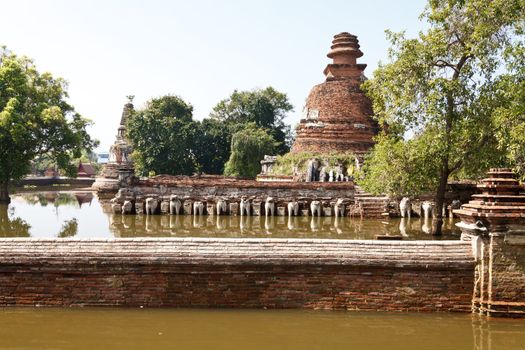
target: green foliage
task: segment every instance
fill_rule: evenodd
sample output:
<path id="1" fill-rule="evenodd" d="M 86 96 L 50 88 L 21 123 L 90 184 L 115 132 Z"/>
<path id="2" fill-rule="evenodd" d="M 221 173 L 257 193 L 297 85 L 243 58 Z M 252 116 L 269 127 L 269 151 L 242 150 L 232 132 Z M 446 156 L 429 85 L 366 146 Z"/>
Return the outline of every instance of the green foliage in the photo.
<path id="1" fill-rule="evenodd" d="M 496 127 L 496 132 L 499 142 L 498 147 L 501 151 L 505 151 L 507 161 L 510 163 L 521 176 L 522 180 L 525 180 L 525 46 L 515 47 L 512 53 L 512 60 L 510 66 L 511 74 L 502 75 L 498 82 L 499 94 L 497 97 L 502 102 L 500 106 L 494 113 L 494 120 Z"/>
<path id="2" fill-rule="evenodd" d="M 90 122 L 86 119 L 82 118 L 67 101 L 67 84 L 62 78 L 55 78 L 49 73 L 39 73 L 32 60 L 26 57 L 19 57 L 4 48 L 0 48 L 0 200 L 5 202 L 9 200 L 6 189 L 10 179 L 17 180 L 29 172 L 31 162 L 34 158 L 45 155 L 52 159 L 68 175 L 75 176 L 77 167 L 70 160 L 80 157 L 83 149 L 92 149 L 97 143 L 91 139 L 86 130 Z"/>
<path id="3" fill-rule="evenodd" d="M 146 175 L 151 171 L 160 174 L 191 174 L 195 169 L 196 162 L 193 150 L 193 142 L 197 125 L 192 119 L 193 107 L 177 96 L 167 95 L 162 97 L 151 99 L 144 109 L 138 110 L 129 118 L 127 127 L 128 137 L 135 150 L 133 156 L 137 171 L 140 175 Z"/>
<path id="4" fill-rule="evenodd" d="M 287 113 L 293 110 L 293 106 L 290 103 L 286 94 L 277 91 L 271 87 L 264 89 L 257 89 L 250 91 L 234 91 L 229 98 L 221 101 L 215 106 L 210 116 L 212 118 L 225 123 L 230 127 L 233 133 L 243 128 L 248 123 L 254 123 L 258 127 L 268 129 L 269 133 L 279 144 L 276 150 L 278 154 L 283 154 L 289 151 L 292 141 L 290 127 L 284 123 L 284 119 Z"/>
<path id="5" fill-rule="evenodd" d="M 392 44 L 389 54 L 390 63 L 382 64 L 374 73 L 373 78 L 364 83 L 363 87 L 373 101 L 374 112 L 382 125 L 389 125 L 389 134 L 381 136 L 365 170 L 364 188 L 368 190 L 398 194 L 413 194 L 425 189 L 435 189 L 437 206 L 443 202 L 446 182 L 452 176 L 476 177 L 488 167 L 505 164 L 505 152 L 495 131 L 498 126 L 493 116 L 503 105 L 499 83 L 502 75 L 510 73 L 508 65 L 514 48 L 524 46 L 523 28 L 525 15 L 524 0 L 456 0 L 444 1 L 430 0 L 422 18 L 428 21 L 429 29 L 413 39 L 405 38 L 404 33 L 386 32 Z M 383 172 L 395 177 L 390 181 L 379 173 Z M 413 138 L 405 143 L 399 139 L 408 136 Z"/>
<path id="6" fill-rule="evenodd" d="M 199 123 L 198 126 L 197 136 L 195 139 L 195 154 L 198 165 L 198 171 L 210 174 L 222 174 L 224 171 L 224 166 L 230 155 L 230 148 L 232 133 L 228 125 L 216 119 L 206 118 Z"/>
<path id="7" fill-rule="evenodd" d="M 293 175 L 293 169 L 295 168 L 302 173 L 306 172 L 308 163 L 311 159 L 318 159 L 324 163 L 327 167 L 326 171 L 335 170 L 335 167 L 340 164 L 344 166 L 350 175 L 353 175 L 354 171 L 355 158 L 355 154 L 349 151 L 350 152 L 335 152 L 324 154 L 321 156 L 317 153 L 308 152 L 288 153 L 284 155 L 278 156 L 276 162 L 272 168 L 271 173 L 277 175 Z"/>
<path id="8" fill-rule="evenodd" d="M 435 188 L 437 184 L 436 178 L 428 175 L 429 172 L 437 172 L 437 166 L 431 147 L 428 147 L 429 135 L 420 135 L 408 141 L 401 138 L 396 138 L 381 134 L 376 139 L 377 143 L 370 154 L 366 157 L 362 171 L 365 176 L 357 181 L 362 186 L 369 192 L 376 195 L 387 193 L 395 197 L 410 196 L 416 196 Z"/>
<path id="9" fill-rule="evenodd" d="M 134 148 L 133 158 L 139 175 L 147 175 L 151 170 L 158 174 L 191 174 L 195 172 L 202 172 L 210 174 L 222 174 L 225 170 L 225 164 L 231 156 L 232 136 L 252 124 L 267 131 L 278 142 L 278 146 L 274 148 L 274 152 L 285 152 L 289 149 L 290 137 L 290 128 L 282 122 L 285 114 L 292 109 L 285 94 L 279 93 L 271 87 L 263 90 L 245 91 L 236 91 L 228 98 L 218 103 L 210 117 L 199 122 L 192 119 L 192 106 L 176 96 L 165 96 L 150 100 L 144 109 L 136 111 L 128 123 L 128 137 Z"/>
<path id="10" fill-rule="evenodd" d="M 260 160 L 262 160 L 265 154 L 273 154 L 278 144 L 270 134 L 265 129 L 257 127 L 254 123 L 249 123 L 242 129 L 233 134 L 231 145 L 231 154 L 229 159 L 225 166 L 225 175 L 232 176 L 254 177 L 261 172 Z"/>

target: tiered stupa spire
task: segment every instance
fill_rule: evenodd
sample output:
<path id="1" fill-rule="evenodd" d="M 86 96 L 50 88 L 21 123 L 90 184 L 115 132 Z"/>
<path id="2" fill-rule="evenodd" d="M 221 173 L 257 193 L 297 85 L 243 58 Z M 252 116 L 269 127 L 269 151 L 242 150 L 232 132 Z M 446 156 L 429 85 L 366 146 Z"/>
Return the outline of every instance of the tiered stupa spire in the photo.
<path id="1" fill-rule="evenodd" d="M 473 195 L 472 199 L 469 203 L 462 205 L 460 209 L 453 212 L 460 217 L 463 223 L 469 225 L 473 225 L 471 229 L 486 229 L 492 232 L 504 231 L 508 230 L 508 225 L 525 225 L 525 189 L 516 178 L 516 174 L 510 169 L 506 168 L 492 168 L 488 173 L 488 177 L 482 180 L 478 187 L 483 193 Z"/>
<path id="2" fill-rule="evenodd" d="M 134 165 L 131 156 L 133 150 L 126 137 L 126 127 L 127 121 L 134 111 L 133 100 L 134 96 L 127 96 L 128 102 L 124 105 L 115 142 L 110 146 L 108 163 L 104 165 L 103 169 L 93 185 L 93 188 L 100 192 L 99 193 L 103 192 L 116 192 L 124 179 L 134 173 Z"/>
<path id="3" fill-rule="evenodd" d="M 291 152 L 310 152 L 323 153 L 352 151 L 358 154 L 364 153 L 374 145 L 373 137 L 378 133 L 378 125 L 372 118 L 372 109 L 371 102 L 359 87 L 365 78 L 363 72 L 367 65 L 357 63 L 357 59 L 363 55 L 357 37 L 347 32 L 343 32 L 334 36 L 331 48 L 327 55 L 333 62 L 327 65 L 324 71 L 326 78 L 324 83 L 314 86 L 307 99 L 303 112 L 303 117 L 297 127 L 297 138 Z"/>

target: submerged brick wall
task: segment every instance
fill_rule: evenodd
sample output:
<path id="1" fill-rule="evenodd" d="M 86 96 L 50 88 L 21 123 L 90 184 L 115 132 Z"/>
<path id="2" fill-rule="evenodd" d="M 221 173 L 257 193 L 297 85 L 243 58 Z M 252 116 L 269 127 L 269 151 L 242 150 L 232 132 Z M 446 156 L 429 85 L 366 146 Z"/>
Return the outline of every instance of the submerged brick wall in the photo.
<path id="1" fill-rule="evenodd" d="M 474 273 L 474 261 L 469 243 L 457 241 L 419 241 L 407 242 L 277 239 L 178 239 L 56 240 L 16 239 L 0 239 L 0 305 L 49 305 L 66 306 L 89 305 L 171 307 L 304 308 L 329 309 L 409 311 L 455 311 L 470 312 Z"/>

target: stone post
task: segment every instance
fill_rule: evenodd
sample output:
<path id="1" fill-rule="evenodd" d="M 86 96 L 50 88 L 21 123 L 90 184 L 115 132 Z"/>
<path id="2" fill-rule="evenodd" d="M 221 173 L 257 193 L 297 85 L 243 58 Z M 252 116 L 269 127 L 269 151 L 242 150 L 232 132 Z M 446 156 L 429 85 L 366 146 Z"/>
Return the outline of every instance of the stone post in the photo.
<path id="1" fill-rule="evenodd" d="M 482 180 L 478 187 L 483 192 L 472 196 L 472 200 L 453 212 L 462 219 L 457 225 L 462 231 L 462 240 L 471 241 L 474 255 L 478 263 L 476 268 L 473 301 L 473 311 L 489 316 L 504 317 L 525 317 L 525 200 L 524 187 L 516 180 L 515 175 L 510 169 L 496 168 L 488 171 L 488 178 Z"/>

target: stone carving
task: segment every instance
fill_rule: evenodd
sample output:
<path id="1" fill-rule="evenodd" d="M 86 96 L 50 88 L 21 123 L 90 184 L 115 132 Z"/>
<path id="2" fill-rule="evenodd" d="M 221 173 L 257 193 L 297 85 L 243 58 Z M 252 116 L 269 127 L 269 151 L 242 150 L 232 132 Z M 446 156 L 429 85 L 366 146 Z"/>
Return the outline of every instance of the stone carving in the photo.
<path id="1" fill-rule="evenodd" d="M 345 210 L 344 199 L 340 198 L 338 198 L 334 206 L 335 217 L 344 217 L 345 213 Z"/>
<path id="2" fill-rule="evenodd" d="M 216 209 L 218 217 L 219 216 L 222 214 L 227 214 L 227 204 L 225 200 L 223 199 L 219 199 L 217 202 Z"/>
<path id="3" fill-rule="evenodd" d="M 334 181 L 334 173 L 333 169 L 330 169 L 329 174 L 329 180 L 327 181 L 332 182 Z"/>
<path id="4" fill-rule="evenodd" d="M 275 214 L 275 201 L 273 197 L 267 197 L 266 201 L 265 202 L 265 215 L 268 216 L 274 216 Z"/>
<path id="5" fill-rule="evenodd" d="M 149 197 L 150 198 L 147 198 L 145 202 L 146 204 L 146 215 L 152 215 L 156 214 L 158 206 L 158 199 Z"/>
<path id="6" fill-rule="evenodd" d="M 408 217 L 409 219 L 411 216 L 411 203 L 410 198 L 406 197 L 403 197 L 400 202 L 399 204 L 400 214 L 402 218 Z"/>
<path id="7" fill-rule="evenodd" d="M 169 201 L 165 200 L 162 200 L 160 203 L 160 213 L 163 214 L 169 214 L 170 210 L 170 205 Z"/>
<path id="8" fill-rule="evenodd" d="M 277 160 L 277 158 L 276 156 L 264 155 L 264 159 L 260 161 L 261 165 L 261 175 L 267 175 L 270 173 L 271 173 L 273 167 Z"/>
<path id="9" fill-rule="evenodd" d="M 344 169 L 343 165 L 340 164 L 336 166 L 335 177 L 335 181 L 344 181 Z"/>
<path id="10" fill-rule="evenodd" d="M 316 215 L 317 212 L 317 216 L 320 217 L 321 215 L 322 206 L 320 201 L 316 200 L 315 200 L 310 203 L 310 208 L 311 214 L 314 218 Z"/>
<path id="11" fill-rule="evenodd" d="M 287 208 L 288 206 L 288 213 L 289 217 L 294 216 L 298 216 L 299 214 L 299 206 L 298 202 L 294 200 L 294 201 L 288 203 Z"/>
<path id="12" fill-rule="evenodd" d="M 193 209 L 194 215 L 204 215 L 204 206 L 203 202 L 199 201 L 195 201 L 193 204 Z"/>
<path id="13" fill-rule="evenodd" d="M 318 179 L 317 172 L 319 166 L 319 162 L 315 159 L 311 159 L 308 163 L 307 170 L 306 178 L 306 182 L 313 182 L 317 180 Z"/>
<path id="14" fill-rule="evenodd" d="M 128 200 L 125 200 L 122 206 L 122 214 L 132 214 L 133 210 L 133 206 L 134 207 L 132 202 Z"/>
<path id="15" fill-rule="evenodd" d="M 182 206 L 182 202 L 181 201 L 177 195 L 174 195 L 170 196 L 170 210 L 169 208 L 170 214 L 176 215 L 179 215 Z"/>
<path id="16" fill-rule="evenodd" d="M 308 110 L 307 119 L 313 120 L 317 120 L 319 117 L 319 110 L 315 109 L 310 109 Z"/>
<path id="17" fill-rule="evenodd" d="M 193 206 L 191 201 L 187 200 L 186 199 L 183 203 L 183 211 L 185 215 L 191 215 L 192 213 L 192 206 Z"/>
<path id="18" fill-rule="evenodd" d="M 250 216 L 251 212 L 250 207 L 251 209 L 251 204 L 249 200 L 248 200 L 246 196 L 242 196 L 241 198 L 240 207 L 240 215 L 242 216 L 247 215 L 245 216 Z"/>
<path id="19" fill-rule="evenodd" d="M 425 219 L 431 218 L 433 216 L 434 204 L 433 202 L 428 201 L 424 201 L 422 204 L 422 209 L 423 215 Z"/>
<path id="20" fill-rule="evenodd" d="M 326 180 L 327 175 L 326 171 L 326 167 L 324 166 L 322 166 L 320 172 L 319 177 L 319 181 L 321 182 L 325 182 Z"/>

